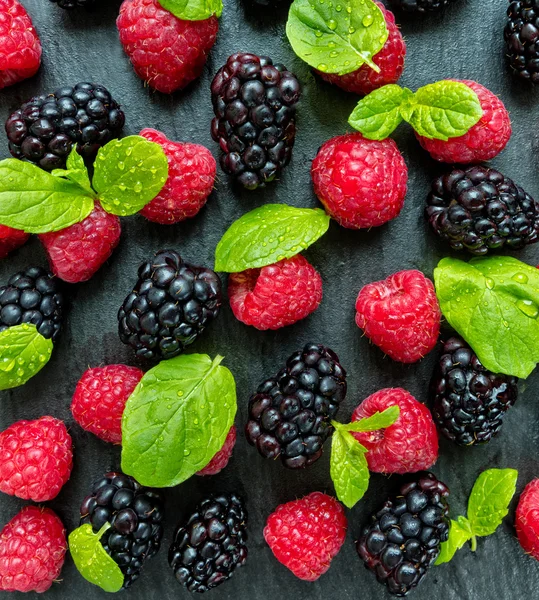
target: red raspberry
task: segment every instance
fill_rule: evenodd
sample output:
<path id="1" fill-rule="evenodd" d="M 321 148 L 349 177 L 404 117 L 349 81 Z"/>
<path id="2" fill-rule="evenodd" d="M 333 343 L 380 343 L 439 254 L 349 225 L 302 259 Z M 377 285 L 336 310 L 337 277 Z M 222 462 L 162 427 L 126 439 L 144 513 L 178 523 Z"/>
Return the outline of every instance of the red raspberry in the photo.
<path id="1" fill-rule="evenodd" d="M 69 283 L 77 283 L 89 280 L 111 255 L 119 241 L 121 233 L 120 217 L 106 212 L 97 201 L 94 210 L 86 219 L 67 228 L 59 231 L 42 234 L 39 237 L 48 255 L 51 269 L 56 276 Z"/>
<path id="2" fill-rule="evenodd" d="M 54 581 L 59 577 L 64 561 L 67 545 L 65 529 L 59 517 L 50 509 L 33 506 L 26 506 L 0 531 L 0 590 L 9 591 L 29 592 L 33 591 L 41 593 L 49 589 Z"/>
<path id="3" fill-rule="evenodd" d="M 368 94 L 374 90 L 387 84 L 393 84 L 397 82 L 403 72 L 406 53 L 406 46 L 402 35 L 396 24 L 394 15 L 380 3 L 376 2 L 384 16 L 389 34 L 388 38 L 382 49 L 373 57 L 373 61 L 380 69 L 379 74 L 369 66 L 365 64 L 355 71 L 344 75 L 325 73 L 318 71 L 322 78 L 346 91 L 364 95 Z"/>
<path id="4" fill-rule="evenodd" d="M 525 552 L 537 560 L 539 560 L 539 479 L 533 479 L 525 488 L 520 497 L 518 505 L 516 510 L 515 523 L 518 539 Z"/>
<path id="5" fill-rule="evenodd" d="M 300 254 L 260 269 L 250 269 L 244 272 L 231 274 L 229 278 L 228 292 L 231 309 L 236 318 L 247 325 L 251 325 L 260 330 L 273 330 L 290 325 L 308 316 L 318 307 L 322 298 L 322 279 L 313 266 Z"/>
<path id="6" fill-rule="evenodd" d="M 63 421 L 49 416 L 45 416 L 33 421 L 22 420 L 13 424 L 0 434 L 0 491 L 36 502 L 44 502 L 54 499 L 70 477 L 73 459 L 72 450 L 72 441 Z"/>
<path id="7" fill-rule="evenodd" d="M 434 348 L 438 338 L 441 320 L 441 313 L 432 282 L 417 270 L 405 270 L 390 276 L 385 280 L 371 283 L 363 287 L 356 300 L 356 322 L 370 340 L 393 359 L 405 363 L 412 363 L 418 361 Z"/>
<path id="8" fill-rule="evenodd" d="M 401 388 L 388 388 L 379 391 L 369 396 L 356 408 L 352 416 L 352 423 L 396 405 L 400 407 L 400 416 L 394 424 L 386 429 L 370 432 L 353 433 L 354 437 L 368 450 L 366 457 L 370 471 L 381 473 L 409 473 L 429 469 L 438 459 L 438 434 L 431 413 L 425 405 L 419 402 L 408 392 Z"/>
<path id="9" fill-rule="evenodd" d="M 78 382 L 72 399 L 71 410 L 74 418 L 82 428 L 94 434 L 106 442 L 121 444 L 121 421 L 126 402 L 144 374 L 140 369 L 120 364 L 88 369 Z"/>
<path id="10" fill-rule="evenodd" d="M 185 87 L 200 75 L 205 64 L 207 56 L 215 41 L 219 27 L 218 19 L 214 16 L 206 20 L 194 21 L 180 20 L 167 10 L 163 9 L 157 0 L 123 0 L 117 22 L 121 42 L 134 67 L 138 76 L 156 90 L 165 93 L 171 93 Z"/>
<path id="11" fill-rule="evenodd" d="M 205 204 L 213 188 L 216 172 L 216 162 L 209 150 L 200 144 L 171 142 L 164 134 L 153 129 L 145 129 L 139 134 L 152 142 L 160 144 L 163 148 L 167 156 L 169 167 L 168 180 L 158 196 L 143 208 L 140 213 L 151 221 L 162 224 L 173 224 L 195 216 Z"/>
<path id="12" fill-rule="evenodd" d="M 329 569 L 331 561 L 338 553 L 345 540 L 347 528 L 347 522 L 343 507 L 336 499 L 320 492 L 314 492 L 303 498 L 281 505 L 269 516 L 264 532 L 264 537 L 278 561 L 288 568 L 299 578 L 306 581 L 315 581 Z"/>
<path id="13" fill-rule="evenodd" d="M 29 239 L 30 235 L 20 230 L 14 229 L 8 226 L 0 225 L 0 260 L 6 257 L 14 250 L 25 244 L 28 239 Z"/>
<path id="14" fill-rule="evenodd" d="M 352 133 L 333 138 L 322 145 L 312 164 L 311 173 L 315 192 L 329 214 L 342 226 L 353 229 L 378 226 L 398 216 L 403 206 L 407 188 L 408 171 L 403 158 L 395 142 L 390 138 L 380 141 L 367 140 L 359 133 Z"/>
<path id="15" fill-rule="evenodd" d="M 31 19 L 23 6 L 16 0 L 0 0 L 0 89 L 9 86 L 34 75 L 40 67 L 42 50 L 40 41 Z"/>
<path id="16" fill-rule="evenodd" d="M 465 135 L 445 141 L 434 139 L 428 139 L 415 134 L 424 149 L 436 160 L 449 163 L 462 163 L 466 164 L 487 161 L 498 155 L 505 147 L 510 138 L 512 131 L 509 115 L 502 101 L 488 89 L 473 81 L 467 80 L 460 80 L 478 94 L 483 113 L 479 122 L 470 129 Z"/>
<path id="17" fill-rule="evenodd" d="M 208 465 L 198 472 L 197 475 L 202 476 L 209 476 L 217 474 L 226 467 L 231 457 L 236 441 L 237 434 L 235 426 L 232 426 L 229 431 L 224 444 L 220 451 L 219 450 L 208 464 Z"/>

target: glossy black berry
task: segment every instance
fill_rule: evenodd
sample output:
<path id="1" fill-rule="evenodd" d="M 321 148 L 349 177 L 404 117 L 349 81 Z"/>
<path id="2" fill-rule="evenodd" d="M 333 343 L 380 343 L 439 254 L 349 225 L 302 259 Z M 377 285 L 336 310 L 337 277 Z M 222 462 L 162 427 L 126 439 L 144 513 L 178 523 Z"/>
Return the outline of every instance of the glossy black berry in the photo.
<path id="1" fill-rule="evenodd" d="M 390 0 L 391 7 L 394 9 L 401 10 L 407 12 L 421 13 L 441 10 L 453 2 L 455 0 Z"/>
<path id="2" fill-rule="evenodd" d="M 212 496 L 200 503 L 193 514 L 178 525 L 169 552 L 169 563 L 174 572 L 176 579 L 191 592 L 204 592 L 223 583 L 233 575 L 236 569 L 244 565 L 247 558 L 247 533 L 246 529 L 247 513 L 242 500 L 235 494 Z"/>
<path id="3" fill-rule="evenodd" d="M 507 12 L 508 18 L 504 33 L 506 45 L 506 55 L 510 66 L 515 75 L 524 80 L 539 84 L 539 0 L 516 0 L 510 2 Z"/>
<path id="4" fill-rule="evenodd" d="M 460 445 L 477 445 L 487 442 L 500 431 L 505 413 L 516 401 L 518 394 L 517 378 L 505 375 L 493 373 L 485 369 L 471 348 L 460 337 L 454 337 L 446 341 L 431 382 L 431 397 L 433 417 L 440 431 L 449 439 Z"/>
<path id="5" fill-rule="evenodd" d="M 413 475 L 401 485 L 397 494 L 389 498 L 378 511 L 373 514 L 363 529 L 361 536 L 356 545 L 358 553 L 368 569 L 374 572 L 379 582 L 387 586 L 390 593 L 400 597 L 405 596 L 421 582 L 430 567 L 436 560 L 440 552 L 440 544 L 448 539 L 449 525 L 448 488 L 431 473 L 424 472 Z"/>

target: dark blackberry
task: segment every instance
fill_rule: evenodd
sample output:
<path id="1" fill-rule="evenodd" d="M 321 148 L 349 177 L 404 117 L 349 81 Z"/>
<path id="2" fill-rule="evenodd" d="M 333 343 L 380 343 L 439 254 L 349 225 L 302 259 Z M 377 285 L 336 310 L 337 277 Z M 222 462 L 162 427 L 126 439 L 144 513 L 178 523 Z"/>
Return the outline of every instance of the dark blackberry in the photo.
<path id="1" fill-rule="evenodd" d="M 53 94 L 37 96 L 25 103 L 7 119 L 5 126 L 11 154 L 16 158 L 25 159 L 48 171 L 64 167 L 73 144 L 77 144 L 78 151 L 84 158 L 93 159 L 98 149 L 114 138 L 118 137 L 124 125 L 125 117 L 119 106 L 105 87 L 89 83 L 80 83 L 73 87 L 63 87 L 56 90 Z"/>
<path id="2" fill-rule="evenodd" d="M 163 499 L 160 492 L 141 486 L 135 479 L 120 472 L 109 472 L 93 484 L 91 493 L 83 500 L 80 510 L 80 524 L 91 524 L 95 534 L 108 522 L 111 526 L 102 536 L 100 541 L 106 551 L 118 565 L 124 575 L 123 589 L 129 587 L 138 577 L 145 560 L 154 556 L 159 551 L 163 530 Z"/>
<path id="3" fill-rule="evenodd" d="M 435 232 L 455 250 L 465 249 L 472 254 L 485 255 L 491 250 L 498 250 L 503 247 L 514 250 L 539 241 L 539 204 L 519 186 L 496 170 L 482 166 L 474 166 L 465 170 L 455 169 L 449 173 L 434 180 L 430 193 L 427 199 L 426 216 Z"/>
<path id="4" fill-rule="evenodd" d="M 340 404 L 344 399 L 347 391 L 346 372 L 341 366 L 337 355 L 327 347 L 317 344 L 307 344 L 304 349 L 291 355 L 283 369 L 275 376 L 263 382 L 249 400 L 249 419 L 245 429 L 247 440 L 251 445 L 255 446 L 263 457 L 273 459 L 280 456 L 282 462 L 286 467 L 294 469 L 301 468 L 311 465 L 322 455 L 324 443 L 333 431 L 330 421 L 335 418 Z"/>
<path id="5" fill-rule="evenodd" d="M 62 325 L 64 298 L 61 292 L 61 283 L 52 273 L 40 267 L 30 267 L 15 274 L 8 280 L 7 285 L 0 287 L 0 331 L 24 323 L 30 323 L 36 326 L 38 332 L 46 338 L 55 342 L 59 335 Z"/>
<path id="6" fill-rule="evenodd" d="M 464 340 L 459 337 L 453 337 L 446 342 L 431 382 L 431 395 L 433 418 L 444 436 L 460 445 L 478 445 L 487 442 L 500 431 L 505 413 L 516 401 L 518 394 L 517 378 L 488 371 Z"/>
<path id="7" fill-rule="evenodd" d="M 209 323 L 218 315 L 222 301 L 221 282 L 217 274 L 208 268 L 194 266 L 185 262 L 174 250 L 160 250 L 153 259 L 142 264 L 138 271 L 138 279 L 132 291 L 124 301 L 118 313 L 119 333 L 122 342 L 131 346 L 136 352 L 137 356 L 150 359 L 157 358 L 171 358 L 182 352 L 185 347 L 193 343 Z"/>
<path id="8" fill-rule="evenodd" d="M 300 97 L 300 85 L 295 75 L 287 70 L 283 64 L 273 64 L 271 58 L 238 53 L 230 56 L 226 64 L 216 74 L 211 85 L 211 93 L 215 116 L 212 122 L 211 131 L 213 139 L 218 142 L 223 153 L 220 162 L 224 171 L 246 188 L 252 190 L 273 180 L 290 161 L 296 131 L 295 120 L 295 106 Z"/>
<path id="9" fill-rule="evenodd" d="M 51 2 L 55 3 L 61 8 L 67 10 L 72 10 L 76 8 L 89 8 L 93 6 L 96 2 L 96 0 L 51 0 Z"/>
<path id="10" fill-rule="evenodd" d="M 504 30 L 504 36 L 507 48 L 507 59 L 512 70 L 519 78 L 539 84 L 539 0 L 517 0 L 511 2 L 507 10 L 508 20 Z"/>
<path id="11" fill-rule="evenodd" d="M 390 3 L 393 9 L 402 10 L 406 12 L 417 12 L 421 13 L 441 10 L 453 2 L 455 0 L 390 0 Z"/>
<path id="12" fill-rule="evenodd" d="M 363 529 L 362 534 L 356 545 L 358 553 L 368 569 L 374 572 L 379 582 L 387 586 L 390 593 L 400 597 L 405 596 L 422 581 L 431 565 L 435 562 L 440 552 L 440 544 L 448 539 L 450 519 L 448 515 L 449 509 L 447 502 L 448 488 L 431 473 L 423 472 L 413 476 L 400 486 L 399 492 L 387 500 L 378 511 L 372 514 L 370 521 Z"/>
<path id="13" fill-rule="evenodd" d="M 236 569 L 244 565 L 247 558 L 247 549 L 246 545 L 247 535 L 246 527 L 247 513 L 242 501 L 237 495 L 227 495 L 211 496 L 202 502 L 185 522 L 178 524 L 169 552 L 169 563 L 178 581 L 191 592 L 204 592 L 221 584 L 231 578 Z"/>

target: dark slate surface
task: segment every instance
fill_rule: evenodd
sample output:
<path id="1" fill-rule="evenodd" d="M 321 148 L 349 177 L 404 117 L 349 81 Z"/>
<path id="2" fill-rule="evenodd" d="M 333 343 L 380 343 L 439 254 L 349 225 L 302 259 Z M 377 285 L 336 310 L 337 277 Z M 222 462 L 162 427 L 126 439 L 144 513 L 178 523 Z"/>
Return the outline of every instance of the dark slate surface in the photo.
<path id="1" fill-rule="evenodd" d="M 119 2 L 103 2 L 99 12 L 67 14 L 46 0 L 24 0 L 40 34 L 44 47 L 44 65 L 36 78 L 0 92 L 0 116 L 3 122 L 13 108 L 34 94 L 53 91 L 57 86 L 91 80 L 106 85 L 123 105 L 127 116 L 126 133 L 136 133 L 146 126 L 159 128 L 172 138 L 205 144 L 218 154 L 208 130 L 212 113 L 208 89 L 213 73 L 235 50 L 268 54 L 297 73 L 305 90 L 299 111 L 299 131 L 293 160 L 279 183 L 253 193 L 233 191 L 222 173 L 205 209 L 194 220 L 172 227 L 151 224 L 140 217 L 124 218 L 122 241 L 110 261 L 90 282 L 70 288 L 72 305 L 63 335 L 48 366 L 24 387 L 1 394 L 1 429 L 17 420 L 51 414 L 67 421 L 75 444 L 75 466 L 71 479 L 52 505 L 70 530 L 77 526 L 78 506 L 92 480 L 110 468 L 119 468 L 119 451 L 75 426 L 68 406 L 77 380 L 87 367 L 116 362 L 134 363 L 131 351 L 120 343 L 116 331 L 116 311 L 132 284 L 139 262 L 161 247 L 174 247 L 190 262 L 211 265 L 216 244 L 233 219 L 264 202 L 286 202 L 299 206 L 317 206 L 310 184 L 309 165 L 322 141 L 348 130 L 346 119 L 358 99 L 316 79 L 305 64 L 295 57 L 284 36 L 285 9 L 264 16 L 259 9 L 248 9 L 238 0 L 227 0 L 217 41 L 202 77 L 186 91 L 169 97 L 150 92 L 135 75 L 119 44 L 114 22 Z M 363 398 L 382 387 L 402 386 L 424 401 L 435 355 L 409 367 L 394 363 L 369 344 L 354 324 L 354 300 L 361 286 L 402 269 L 417 268 L 429 275 L 446 250 L 426 229 L 421 210 L 430 180 L 444 169 L 421 150 L 409 129 L 402 125 L 395 137 L 410 169 L 409 191 L 402 215 L 390 224 L 371 231 L 347 231 L 332 223 L 329 233 L 306 253 L 324 278 L 324 299 L 318 311 L 304 322 L 277 332 L 258 332 L 237 322 L 227 308 L 191 351 L 223 354 L 238 383 L 239 430 L 245 421 L 248 396 L 262 379 L 276 372 L 288 355 L 309 340 L 326 343 L 338 353 L 349 374 L 349 394 L 339 417 L 346 419 Z M 241 435 L 227 471 L 213 478 L 195 478 L 166 492 L 168 519 L 162 552 L 146 564 L 144 575 L 128 593 L 131 598 L 150 600 L 190 597 L 175 581 L 167 563 L 167 550 L 176 520 L 210 491 L 238 491 L 246 497 L 250 514 L 250 558 L 231 581 L 210 593 L 213 600 L 311 599 L 382 599 L 390 597 L 358 560 L 353 543 L 365 518 L 397 482 L 375 474 L 365 499 L 349 512 L 348 540 L 327 574 L 315 583 L 301 582 L 275 560 L 263 540 L 262 531 L 267 515 L 279 504 L 316 490 L 333 492 L 328 472 L 328 454 L 305 472 L 288 472 L 277 462 L 263 460 Z M 408 46 L 407 66 L 401 82 L 412 88 L 447 77 L 476 79 L 502 97 L 513 117 L 514 133 L 507 149 L 492 163 L 535 195 L 539 194 L 537 175 L 537 90 L 521 88 L 505 69 L 502 33 L 506 6 L 505 0 L 459 0 L 443 15 L 401 19 Z M 524 555 L 514 535 L 512 512 L 493 537 L 480 541 L 476 554 L 463 549 L 449 566 L 434 568 L 413 598 L 423 600 L 439 597 L 448 600 L 526 600 L 537 597 L 539 564 Z M 441 456 L 433 471 L 451 487 L 453 515 L 462 510 L 476 476 L 486 467 L 510 467 L 519 469 L 518 491 L 539 472 L 537 449 L 539 441 L 538 375 L 521 384 L 521 398 L 509 414 L 501 436 L 485 448 L 460 449 L 441 441 Z M 104 598 L 107 594 L 81 579 L 68 556 L 60 583 L 46 593 L 51 599 Z M 0 282 L 29 263 L 45 264 L 45 254 L 35 239 L 0 265 Z M 6 523 L 25 503 L 4 495 L 0 500 L 0 523 Z M 539 248 L 529 248 L 519 256 L 532 264 L 539 264 Z M 9 156 L 4 137 L 0 141 L 0 157 Z"/>

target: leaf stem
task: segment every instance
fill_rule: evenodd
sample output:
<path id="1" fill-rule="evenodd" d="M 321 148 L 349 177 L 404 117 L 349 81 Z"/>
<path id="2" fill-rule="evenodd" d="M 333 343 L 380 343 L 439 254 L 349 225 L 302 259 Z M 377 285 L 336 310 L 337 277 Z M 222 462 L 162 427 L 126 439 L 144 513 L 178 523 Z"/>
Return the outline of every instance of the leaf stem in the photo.
<path id="1" fill-rule="evenodd" d="M 97 532 L 96 536 L 97 536 L 99 540 L 104 534 L 111 526 L 112 525 L 108 522 L 105 522 L 98 532 Z"/>
<path id="2" fill-rule="evenodd" d="M 475 535 L 473 535 L 470 540 L 471 542 L 471 551 L 474 552 L 477 550 L 477 539 Z"/>

